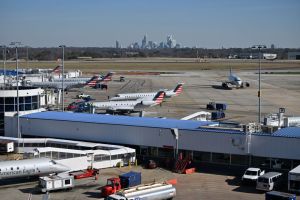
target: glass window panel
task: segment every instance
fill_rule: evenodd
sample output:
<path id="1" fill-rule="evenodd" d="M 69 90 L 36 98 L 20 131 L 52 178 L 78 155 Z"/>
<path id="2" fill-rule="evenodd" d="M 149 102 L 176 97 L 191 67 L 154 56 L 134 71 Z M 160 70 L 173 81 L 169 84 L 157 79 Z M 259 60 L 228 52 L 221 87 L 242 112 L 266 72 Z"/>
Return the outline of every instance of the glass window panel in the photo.
<path id="1" fill-rule="evenodd" d="M 33 110 L 38 109 L 38 104 L 36 103 L 32 103 L 32 108 Z"/>
<path id="2" fill-rule="evenodd" d="M 10 111 L 15 111 L 14 106 L 15 105 L 5 105 L 5 111 L 12 112 Z"/>
<path id="3" fill-rule="evenodd" d="M 14 98 L 12 97 L 9 97 L 5 98 L 5 104 L 14 104 Z"/>
<path id="4" fill-rule="evenodd" d="M 32 102 L 38 102 L 38 96 L 32 96 Z"/>
<path id="5" fill-rule="evenodd" d="M 25 97 L 25 103 L 31 103 L 31 96 L 27 97 Z"/>

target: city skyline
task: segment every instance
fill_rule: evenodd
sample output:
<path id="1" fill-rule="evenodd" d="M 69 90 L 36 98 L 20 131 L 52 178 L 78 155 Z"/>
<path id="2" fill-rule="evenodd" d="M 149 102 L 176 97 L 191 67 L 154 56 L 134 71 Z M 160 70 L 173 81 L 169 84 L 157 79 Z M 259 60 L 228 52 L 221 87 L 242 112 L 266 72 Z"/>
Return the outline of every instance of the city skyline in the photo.
<path id="1" fill-rule="evenodd" d="M 167 35 L 173 35 L 181 46 L 204 48 L 226 48 L 237 47 L 246 48 L 254 44 L 264 44 L 268 46 L 274 43 L 276 47 L 291 48 L 300 48 L 300 27 L 298 21 L 300 17 L 300 2 L 295 0 L 279 1 L 268 0 L 264 1 L 254 0 L 250 2 L 230 0 L 224 2 L 220 0 L 210 1 L 156 1 L 148 2 L 135 0 L 121 1 L 99 1 L 91 0 L 83 1 L 75 0 L 71 3 L 65 0 L 41 1 L 30 0 L 26 1 L 14 0 L 3 0 L 0 9 L 0 24 L 2 28 L 0 34 L 0 43 L 8 45 L 12 41 L 20 41 L 25 45 L 36 47 L 55 47 L 61 44 L 80 47 L 115 47 L 116 39 L 124 47 L 138 41 L 147 33 L 148 40 L 160 42 L 166 40 Z"/>

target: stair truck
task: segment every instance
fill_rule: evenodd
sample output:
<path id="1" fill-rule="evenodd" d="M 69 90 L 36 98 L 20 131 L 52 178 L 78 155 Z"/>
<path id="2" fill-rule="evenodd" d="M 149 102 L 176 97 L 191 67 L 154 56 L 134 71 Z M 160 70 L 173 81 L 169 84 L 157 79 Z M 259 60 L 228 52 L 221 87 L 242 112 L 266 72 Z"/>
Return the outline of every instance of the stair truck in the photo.
<path id="1" fill-rule="evenodd" d="M 300 165 L 298 166 L 290 171 L 289 170 L 288 177 L 288 189 L 291 193 L 292 192 L 300 193 Z"/>
<path id="2" fill-rule="evenodd" d="M 106 197 L 112 194 L 114 194 L 118 191 L 122 189 L 131 187 L 142 184 L 141 183 L 141 173 L 139 172 L 130 171 L 130 172 L 123 174 L 118 177 L 115 177 L 107 179 L 107 184 L 101 188 L 101 195 L 102 197 Z"/>
<path id="3" fill-rule="evenodd" d="M 113 194 L 107 197 L 106 200 L 135 200 L 139 199 L 156 200 L 169 200 L 176 196 L 176 190 L 174 186 L 173 188 L 173 185 L 163 182 L 165 183 L 157 183 L 145 184 L 133 187 L 127 189 L 121 190 L 115 194 Z"/>

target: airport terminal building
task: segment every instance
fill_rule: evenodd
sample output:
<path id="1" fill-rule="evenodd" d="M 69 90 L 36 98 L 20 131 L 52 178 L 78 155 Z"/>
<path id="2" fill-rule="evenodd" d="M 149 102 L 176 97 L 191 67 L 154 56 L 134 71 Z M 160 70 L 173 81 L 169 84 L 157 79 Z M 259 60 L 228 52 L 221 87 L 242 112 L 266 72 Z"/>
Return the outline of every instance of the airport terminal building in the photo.
<path id="1" fill-rule="evenodd" d="M 218 127 L 218 122 L 200 121 L 138 117 L 104 115 L 79 113 L 57 112 L 40 112 L 21 116 L 20 121 L 21 126 L 20 129 L 23 137 L 46 137 L 106 143 L 119 144 L 135 148 L 137 155 L 152 156 L 163 158 L 164 157 L 173 157 L 176 151 L 177 145 L 180 152 L 184 155 L 191 155 L 194 161 L 229 165 L 246 166 L 258 166 L 263 163 L 267 163 L 271 169 L 273 166 L 273 161 L 284 163 L 283 168 L 290 169 L 300 164 L 300 127 L 290 127 L 281 129 L 272 134 L 256 133 L 247 133 L 242 130 Z M 7 126 L 6 132 L 6 136 L 16 137 L 16 130 L 11 126 Z M 13 119 L 11 119 L 6 123 L 13 123 Z M 178 130 L 178 137 L 176 137 L 176 130 Z"/>

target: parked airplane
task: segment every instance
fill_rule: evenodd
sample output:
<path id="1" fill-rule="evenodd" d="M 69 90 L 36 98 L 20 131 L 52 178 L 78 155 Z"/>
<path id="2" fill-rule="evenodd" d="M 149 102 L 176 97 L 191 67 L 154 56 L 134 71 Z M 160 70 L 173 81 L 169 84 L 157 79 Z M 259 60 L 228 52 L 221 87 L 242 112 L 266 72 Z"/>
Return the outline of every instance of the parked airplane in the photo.
<path id="1" fill-rule="evenodd" d="M 10 161 L 4 161 L 0 162 L 0 179 L 4 179 L 22 177 L 38 176 L 47 175 L 54 173 L 58 173 L 65 172 L 70 170 L 69 168 L 61 164 L 56 163 L 55 161 L 47 158 L 35 158 L 33 159 L 16 160 Z"/>
<path id="2" fill-rule="evenodd" d="M 64 82 L 64 85 L 62 89 L 62 81 L 50 82 L 26 82 L 27 85 L 39 87 L 46 88 L 50 88 L 68 90 L 72 88 L 76 88 L 83 87 L 87 85 L 91 87 L 95 86 L 99 80 L 99 78 L 98 76 L 94 76 L 87 81 L 79 81 L 81 80 L 71 82 L 71 81 Z"/>
<path id="3" fill-rule="evenodd" d="M 129 100 L 135 100 L 140 98 L 149 97 L 153 97 L 158 93 L 156 92 L 151 92 L 147 93 L 132 93 L 122 94 L 118 94 L 111 98 L 109 99 L 112 101 Z M 178 83 L 176 87 L 172 90 L 162 90 L 165 92 L 165 96 L 166 98 L 170 98 L 174 96 L 177 96 L 182 92 L 183 88 L 183 84 L 185 83 Z"/>
<path id="4" fill-rule="evenodd" d="M 230 69 L 230 73 L 228 77 L 228 81 L 222 82 L 222 87 L 225 88 L 229 88 L 230 85 L 232 85 L 236 87 L 237 88 L 249 87 L 251 85 L 247 82 L 243 82 L 240 77 L 236 76 L 238 75 L 233 74 L 231 68 Z"/>
<path id="5" fill-rule="evenodd" d="M 107 82 L 112 80 L 112 75 L 113 77 L 114 72 L 110 72 L 108 73 L 104 76 L 100 75 L 97 82 L 99 83 L 100 82 Z M 90 80 L 90 77 L 77 77 L 75 78 L 66 78 L 65 77 L 64 82 L 73 82 L 80 81 L 84 82 Z M 62 82 L 62 79 L 61 78 L 58 78 L 54 79 L 50 79 L 51 82 Z"/>
<path id="6" fill-rule="evenodd" d="M 127 101 L 119 101 L 99 102 L 94 102 L 93 105 L 96 109 L 104 110 L 112 112 L 134 112 L 136 108 L 137 109 L 142 109 L 146 107 L 151 107 L 159 104 L 162 103 L 165 93 L 164 91 L 158 91 L 154 97 L 146 97 L 135 100 Z"/>

